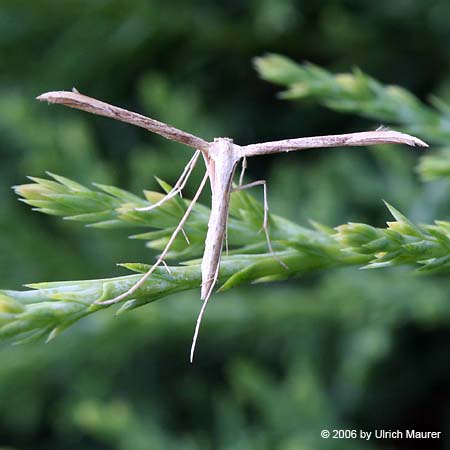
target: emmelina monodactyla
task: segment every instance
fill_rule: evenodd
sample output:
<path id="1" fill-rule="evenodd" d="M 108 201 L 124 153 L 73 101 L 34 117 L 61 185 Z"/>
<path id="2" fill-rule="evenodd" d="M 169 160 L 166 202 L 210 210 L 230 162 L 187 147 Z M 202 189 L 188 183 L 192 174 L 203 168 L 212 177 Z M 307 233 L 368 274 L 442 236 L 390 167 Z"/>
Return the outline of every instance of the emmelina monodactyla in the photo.
<path id="1" fill-rule="evenodd" d="M 231 138 L 215 138 L 212 143 L 166 124 L 80 94 L 75 89 L 71 92 L 64 91 L 50 92 L 41 95 L 36 99 L 50 103 L 58 103 L 92 113 L 112 118 L 138 126 L 158 134 L 170 140 L 184 144 L 195 149 L 195 153 L 172 190 L 161 202 L 139 210 L 148 210 L 158 206 L 164 201 L 181 192 L 195 165 L 201 152 L 206 166 L 206 172 L 196 193 L 157 261 L 139 281 L 124 293 L 112 299 L 97 303 L 108 305 L 118 302 L 128 297 L 141 287 L 159 265 L 163 263 L 168 250 L 185 223 L 209 177 L 212 194 L 211 210 L 201 267 L 202 278 L 201 291 L 202 306 L 198 316 L 190 353 L 190 361 L 192 362 L 199 329 L 206 306 L 218 278 L 221 256 L 226 230 L 233 176 L 238 162 L 252 156 L 315 148 L 350 146 L 364 146 L 382 144 L 406 144 L 412 146 L 428 147 L 426 143 L 415 137 L 395 131 L 380 129 L 373 131 L 292 139 L 241 146 L 234 144 Z M 263 183 L 265 204 L 264 213 L 264 228 L 271 253 L 273 253 L 268 235 L 267 220 L 267 206 L 265 181 L 250 183 L 247 187 Z M 246 187 L 241 185 L 238 189 Z"/>

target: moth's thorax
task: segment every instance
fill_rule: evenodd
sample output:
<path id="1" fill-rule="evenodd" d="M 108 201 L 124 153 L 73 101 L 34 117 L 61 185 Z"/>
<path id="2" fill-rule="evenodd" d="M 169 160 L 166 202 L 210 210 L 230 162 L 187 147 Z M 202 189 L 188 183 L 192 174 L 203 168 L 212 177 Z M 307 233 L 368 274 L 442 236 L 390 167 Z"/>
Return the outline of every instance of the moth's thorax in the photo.
<path id="1" fill-rule="evenodd" d="M 213 144 L 212 142 L 209 147 L 208 152 L 211 158 L 215 160 L 220 159 L 228 159 L 234 161 L 240 159 L 240 155 L 239 146 L 233 143 L 233 139 L 229 138 L 220 138 L 214 138 Z"/>

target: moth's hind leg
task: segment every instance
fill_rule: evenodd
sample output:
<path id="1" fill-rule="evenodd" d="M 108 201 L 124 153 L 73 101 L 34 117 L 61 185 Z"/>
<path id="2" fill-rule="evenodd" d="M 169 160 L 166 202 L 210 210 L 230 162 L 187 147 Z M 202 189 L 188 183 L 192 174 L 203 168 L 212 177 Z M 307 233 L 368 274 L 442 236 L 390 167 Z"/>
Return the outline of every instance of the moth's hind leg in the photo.
<path id="1" fill-rule="evenodd" d="M 269 221 L 268 219 L 269 215 L 269 211 L 267 195 L 267 187 L 266 180 L 260 180 L 243 185 L 242 184 L 232 189 L 232 191 L 238 191 L 248 189 L 253 187 L 263 185 L 263 206 L 264 210 L 263 225 L 262 230 L 264 230 L 265 235 L 269 251 L 274 258 L 280 263 L 280 265 L 286 269 L 288 269 L 288 267 L 280 258 L 275 252 L 272 245 L 269 232 Z M 246 167 L 243 161 L 243 168 L 242 172 L 244 172 Z M 241 183 L 243 174 L 241 172 L 241 176 L 239 182 Z"/>
<path id="2" fill-rule="evenodd" d="M 95 304 L 108 305 L 116 303 L 127 298 L 138 290 L 146 281 L 160 264 L 162 264 L 172 244 L 186 222 L 202 191 L 208 179 L 208 173 L 206 172 L 195 195 L 192 200 L 176 228 L 172 234 L 163 251 L 153 266 L 143 275 L 141 279 L 125 292 L 112 299 L 104 301 L 96 301 Z"/>

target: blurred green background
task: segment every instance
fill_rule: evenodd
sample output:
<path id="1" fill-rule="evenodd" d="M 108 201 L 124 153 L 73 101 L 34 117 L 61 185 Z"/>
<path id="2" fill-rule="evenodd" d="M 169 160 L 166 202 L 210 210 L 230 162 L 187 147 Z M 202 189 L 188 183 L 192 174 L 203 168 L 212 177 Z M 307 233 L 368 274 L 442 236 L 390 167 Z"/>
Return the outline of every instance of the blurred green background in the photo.
<path id="1" fill-rule="evenodd" d="M 0 347 L 0 449 L 88 449 L 146 450 L 157 449 L 347 449 L 450 449 L 450 316 L 448 276 L 419 277 L 406 270 L 359 271 L 345 268 L 282 283 L 241 288 L 214 297 L 204 321 L 195 365 L 188 365 L 188 350 L 199 305 L 198 292 L 177 295 L 116 318 L 107 310 L 80 322 L 50 344 Z M 231 136 L 240 144 L 294 137 L 372 129 L 380 125 L 353 115 L 338 114 L 312 104 L 277 100 L 277 87 L 258 79 L 251 58 L 273 51 L 300 61 L 308 60 L 336 72 L 358 67 L 383 82 L 403 85 L 424 100 L 432 92 L 450 102 L 450 2 L 446 0 L 318 0 L 184 1 L 118 0 L 2 0 L 0 7 L 0 287 L 18 290 L 23 283 L 105 277 L 127 273 L 114 265 L 121 261 L 151 261 L 154 255 L 121 232 L 90 229 L 32 212 L 15 198 L 9 187 L 26 182 L 26 175 L 43 176 L 46 170 L 81 181 L 115 184 L 135 192 L 157 188 L 154 175 L 173 183 L 191 154 L 182 147 L 125 124 L 34 101 L 35 96 L 46 91 L 76 88 L 81 92 L 145 114 L 210 139 L 215 136 Z M 270 210 L 306 226 L 311 218 L 332 227 L 351 220 L 381 226 L 390 218 L 380 199 L 384 198 L 415 221 L 448 220 L 448 189 L 440 183 L 421 184 L 415 173 L 418 152 L 402 148 L 391 151 L 379 148 L 368 152 L 352 149 L 280 155 L 249 160 L 248 179 L 268 179 Z M 443 431 L 441 440 L 321 440 L 319 430 L 332 428 Z M 186 191 L 190 197 L 201 174 L 198 170 Z"/>

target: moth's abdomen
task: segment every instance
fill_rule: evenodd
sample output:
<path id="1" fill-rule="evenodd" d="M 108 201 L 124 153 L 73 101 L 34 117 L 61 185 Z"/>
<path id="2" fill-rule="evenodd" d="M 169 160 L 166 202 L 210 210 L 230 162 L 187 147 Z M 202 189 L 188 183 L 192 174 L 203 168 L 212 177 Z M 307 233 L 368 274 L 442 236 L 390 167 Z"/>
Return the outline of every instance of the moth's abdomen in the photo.
<path id="1" fill-rule="evenodd" d="M 217 281 L 218 273 L 227 223 L 229 200 L 229 192 L 216 192 L 212 199 L 212 212 L 208 224 L 208 229 L 205 244 L 205 248 L 201 266 L 202 275 L 201 296 L 202 301 L 208 299 Z M 220 199 L 218 194 L 221 194 Z"/>

